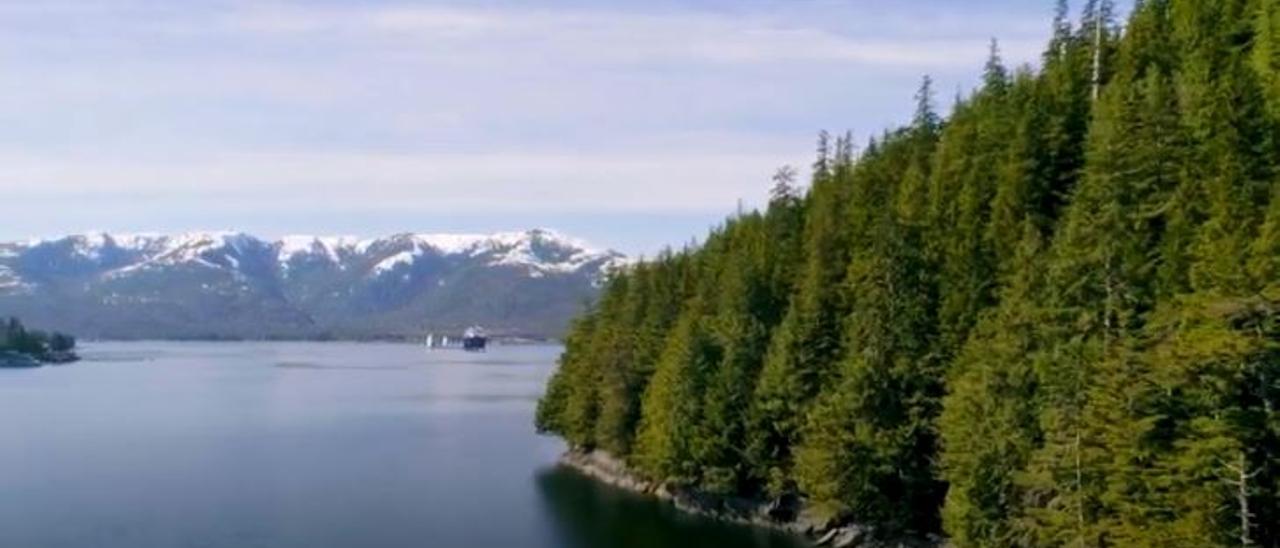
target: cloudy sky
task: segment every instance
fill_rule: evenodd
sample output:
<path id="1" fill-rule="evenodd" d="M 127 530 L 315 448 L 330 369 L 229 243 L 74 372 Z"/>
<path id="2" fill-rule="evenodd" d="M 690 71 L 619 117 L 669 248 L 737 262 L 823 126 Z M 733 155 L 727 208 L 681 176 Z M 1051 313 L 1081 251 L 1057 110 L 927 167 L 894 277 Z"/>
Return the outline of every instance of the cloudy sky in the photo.
<path id="1" fill-rule="evenodd" d="M 491 231 L 546 226 L 631 253 L 646 253 L 696 237 L 742 201 L 749 206 L 762 202 L 773 168 L 783 164 L 807 165 L 817 129 L 852 130 L 860 139 L 908 117 L 921 75 L 934 76 L 942 104 L 975 84 L 991 37 L 999 38 L 1009 63 L 1034 62 L 1049 30 L 1053 0 L 687 0 L 464 2 L 361 1 L 249 2 L 110 0 L 0 0 L 0 240 L 90 230 L 165 232 L 231 228 L 269 236 L 297 233 L 373 235 L 404 231 Z"/>

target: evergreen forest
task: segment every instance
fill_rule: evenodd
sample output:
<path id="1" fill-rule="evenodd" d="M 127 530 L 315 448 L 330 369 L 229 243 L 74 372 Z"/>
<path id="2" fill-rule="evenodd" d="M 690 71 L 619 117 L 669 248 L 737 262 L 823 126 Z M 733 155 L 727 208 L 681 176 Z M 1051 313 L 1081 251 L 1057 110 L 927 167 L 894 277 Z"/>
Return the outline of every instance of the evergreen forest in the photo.
<path id="1" fill-rule="evenodd" d="M 820 133 L 810 181 L 802 185 L 792 168 L 777 171 L 767 208 L 731 215 L 700 243 L 626 266 L 612 275 L 599 298 L 574 324 L 537 412 L 538 429 L 562 436 L 574 449 L 607 451 L 647 478 L 717 494 L 758 498 L 798 496 L 818 515 L 865 524 L 884 534 L 942 534 L 957 546 L 1280 546 L 1280 59 L 1280 0 L 1139 0 L 1121 21 L 1111 1 L 1091 0 L 1077 10 L 1059 2 L 1050 40 L 1035 67 L 1007 67 L 994 42 L 979 87 L 942 109 L 927 77 L 919 89 L 913 120 L 869 139 Z"/>
<path id="2" fill-rule="evenodd" d="M 73 351 L 76 345 L 75 337 L 66 334 L 57 332 L 47 333 L 43 331 L 27 329 L 18 318 L 11 317 L 4 321 L 0 321 L 0 353 L 9 352 L 28 356 L 43 361 L 72 361 L 74 357 Z"/>

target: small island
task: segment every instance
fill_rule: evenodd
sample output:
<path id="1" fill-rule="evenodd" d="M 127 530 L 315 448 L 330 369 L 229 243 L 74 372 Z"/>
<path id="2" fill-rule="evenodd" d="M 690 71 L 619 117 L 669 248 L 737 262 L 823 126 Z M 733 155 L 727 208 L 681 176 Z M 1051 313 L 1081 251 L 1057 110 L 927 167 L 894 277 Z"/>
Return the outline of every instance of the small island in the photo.
<path id="1" fill-rule="evenodd" d="M 0 368 L 14 368 L 37 367 L 47 363 L 60 364 L 77 361 L 79 357 L 74 351 L 77 342 L 73 336 L 57 332 L 47 333 L 42 331 L 26 329 L 17 318 L 9 318 L 0 328 Z"/>

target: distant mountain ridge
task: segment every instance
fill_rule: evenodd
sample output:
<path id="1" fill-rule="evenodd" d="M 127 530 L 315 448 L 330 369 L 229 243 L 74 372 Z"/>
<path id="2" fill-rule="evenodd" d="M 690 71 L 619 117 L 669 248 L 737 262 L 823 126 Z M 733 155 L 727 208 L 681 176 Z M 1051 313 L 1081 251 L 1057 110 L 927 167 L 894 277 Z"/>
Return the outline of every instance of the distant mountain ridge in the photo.
<path id="1" fill-rule="evenodd" d="M 479 323 L 497 334 L 554 338 L 595 294 L 608 270 L 626 260 L 617 251 L 597 250 L 579 240 L 545 229 L 489 234 L 433 234 L 405 233 L 379 238 L 292 236 L 270 240 L 239 232 L 194 232 L 174 235 L 91 233 L 0 244 L 0 315 L 19 315 L 37 326 L 68 331 L 84 337 L 119 338 L 355 338 L 414 337 L 428 330 L 446 332 Z"/>

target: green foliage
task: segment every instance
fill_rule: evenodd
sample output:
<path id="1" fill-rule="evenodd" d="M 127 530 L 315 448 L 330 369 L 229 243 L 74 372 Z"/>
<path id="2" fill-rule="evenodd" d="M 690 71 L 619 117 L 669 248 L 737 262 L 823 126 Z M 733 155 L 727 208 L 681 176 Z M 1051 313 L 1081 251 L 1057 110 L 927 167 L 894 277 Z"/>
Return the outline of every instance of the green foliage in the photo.
<path id="1" fill-rule="evenodd" d="M 930 530 L 936 527 L 936 510 L 942 491 L 935 479 L 930 456 L 936 443 L 934 423 L 939 407 L 942 380 L 936 355 L 933 279 L 926 260 L 922 222 L 905 222 L 921 209 L 901 206 L 912 198 L 900 194 L 916 190 L 910 186 L 900 186 L 896 167 L 926 154 L 933 148 L 934 132 L 926 114 L 908 131 L 888 136 L 880 143 L 877 155 L 863 159 L 853 175 L 854 194 L 861 198 L 850 205 L 851 217 L 865 221 L 865 231 L 879 237 L 850 243 L 851 254 L 843 292 L 850 311 L 843 322 L 846 352 L 836 379 L 825 385 L 802 433 L 795 475 L 800 487 L 819 509 L 833 515 L 846 513 L 896 529 Z"/>
<path id="2" fill-rule="evenodd" d="M 1274 480 L 1280 472 L 1280 441 L 1275 404 L 1280 395 L 1276 381 L 1280 368 L 1280 303 L 1273 294 L 1231 299 L 1215 295 L 1195 294 L 1175 299 L 1154 314 L 1147 328 L 1135 339 L 1135 349 L 1096 383 L 1096 395 L 1090 402 L 1093 425 L 1110 461 L 1105 463 L 1106 491 L 1100 499 L 1098 528 L 1102 537 L 1120 545 L 1182 546 L 1268 545 L 1276 536 L 1280 501 Z"/>
<path id="3" fill-rule="evenodd" d="M 695 435 L 702 393 L 705 388 L 707 370 L 711 366 L 706 357 L 711 351 L 711 341 L 694 313 L 682 317 L 666 345 L 651 382 L 643 397 L 643 416 L 639 426 L 634 461 L 641 471 L 650 476 L 684 484 L 692 484 L 698 481 L 700 473 L 694 458 L 698 440 Z"/>
<path id="4" fill-rule="evenodd" d="M 934 112 L 930 80 L 921 86 L 911 124 L 876 137 L 856 156 L 850 137 L 821 134 L 810 188 L 797 190 L 794 170 L 779 170 L 765 211 L 740 213 L 712 232 L 703 245 L 626 267 L 610 280 L 599 302 L 576 323 L 538 411 L 538 428 L 563 435 L 575 447 L 607 449 L 651 477 L 722 494 L 760 497 L 798 494 L 821 515 L 871 525 L 880 533 L 941 532 L 956 546 L 1280 546 L 1280 235 L 1280 45 L 1280 5 L 1274 0 L 1145 0 L 1121 28 L 1109 1 L 1092 0 L 1075 26 L 1063 1 L 1040 69 L 1007 70 L 994 46 L 979 89 L 959 99 L 946 119 Z"/>
<path id="5" fill-rule="evenodd" d="M 1259 231 L 1259 236 L 1252 246 L 1251 251 L 1252 255 L 1249 267 L 1253 280 L 1253 285 L 1264 286 L 1280 282 L 1280 183 L 1276 183 L 1271 202 L 1264 223 Z"/>
<path id="6" fill-rule="evenodd" d="M 845 208 L 848 201 L 848 183 L 853 168 L 851 155 L 847 152 L 836 157 L 830 175 L 817 172 L 806 204 L 802 246 L 803 265 L 797 274 L 796 290 L 776 335 L 771 339 L 749 413 L 751 424 L 748 452 L 754 475 L 766 482 L 770 492 L 778 494 L 790 490 L 791 450 L 797 443 L 805 413 L 822 386 L 833 377 L 836 360 L 842 351 L 841 321 L 846 312 L 840 294 L 848 252 L 845 238 L 849 231 Z M 842 138 L 842 148 L 852 147 L 847 138 Z"/>
<path id="7" fill-rule="evenodd" d="M 76 344 L 75 338 L 69 335 L 57 332 L 49 333 L 33 330 L 28 330 L 19 319 L 11 317 L 0 325 L 0 351 L 14 352 L 27 355 L 39 359 L 49 359 L 52 353 L 62 353 L 69 352 L 75 348 Z"/>
<path id="8" fill-rule="evenodd" d="M 1024 496 L 1014 479 L 1027 463 L 1035 441 L 1041 437 L 1037 414 L 1035 365 L 1031 361 L 1044 343 L 1038 331 L 1042 313 L 1033 300 L 1045 283 L 1037 265 L 1041 258 L 1043 244 L 1038 229 L 1028 220 L 1017 253 L 1017 262 L 1022 265 L 1008 282 L 999 307 L 986 312 L 951 368 L 948 384 L 950 392 L 944 400 L 939 425 L 946 451 L 941 454 L 942 478 L 950 484 L 941 519 L 959 546 L 1008 546 L 1021 544 L 1014 524 L 1023 517 L 1018 503 Z"/>
<path id="9" fill-rule="evenodd" d="M 1252 12 L 1254 29 L 1252 59 L 1253 68 L 1258 74 L 1273 117 L 1280 118 L 1280 0 L 1256 0 L 1252 6 Z"/>

